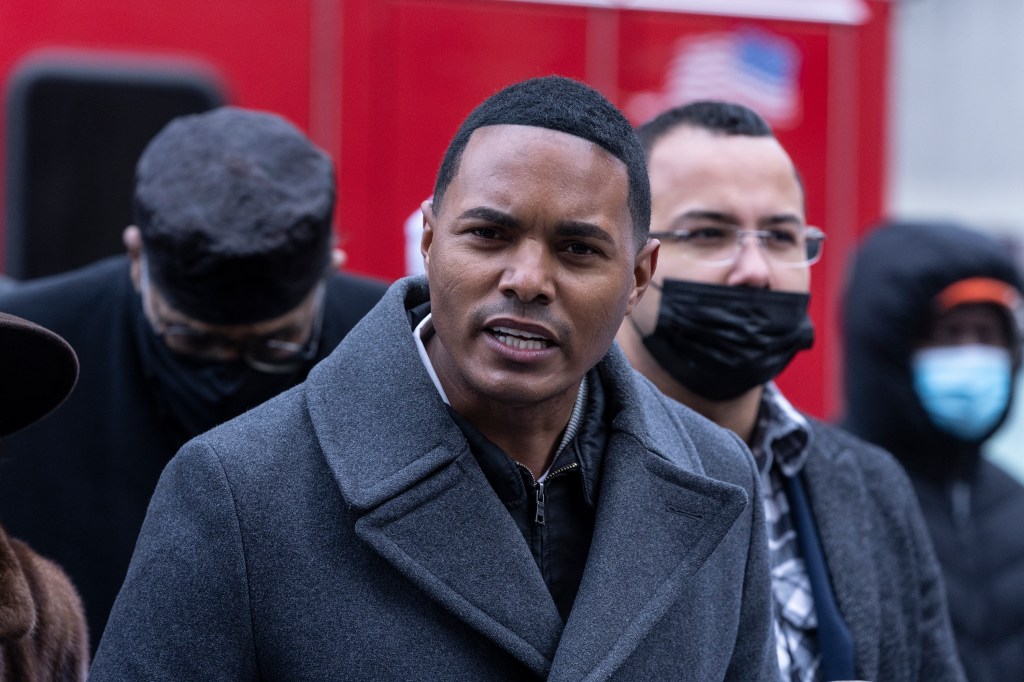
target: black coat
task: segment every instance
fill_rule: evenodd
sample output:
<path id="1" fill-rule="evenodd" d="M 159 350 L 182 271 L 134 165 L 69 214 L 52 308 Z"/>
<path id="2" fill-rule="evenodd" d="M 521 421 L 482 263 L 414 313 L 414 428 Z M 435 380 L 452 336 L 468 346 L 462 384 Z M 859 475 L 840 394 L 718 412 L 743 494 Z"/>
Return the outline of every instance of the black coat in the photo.
<path id="1" fill-rule="evenodd" d="M 1024 678 L 1024 505 L 1024 487 L 982 456 L 979 447 L 941 432 L 931 424 L 912 386 L 911 362 L 915 341 L 929 320 L 933 298 L 947 286 L 962 279 L 981 276 L 999 279 L 1021 289 L 1022 285 L 1014 263 L 1004 247 L 993 240 L 946 224 L 900 224 L 877 231 L 867 238 L 854 263 L 844 304 L 846 427 L 854 433 L 889 450 L 903 463 L 912 479 L 944 574 L 950 614 L 962 662 L 970 682 L 1004 682 Z"/>
<path id="2" fill-rule="evenodd" d="M 138 297 L 130 281 L 128 257 L 114 257 L 69 273 L 26 283 L 0 297 L 0 310 L 27 318 L 61 334 L 78 353 L 81 369 L 78 385 L 66 403 L 49 417 L 5 440 L 0 471 L 0 517 L 9 531 L 61 565 L 71 577 L 84 601 L 93 643 L 98 642 L 112 605 L 122 583 L 151 495 L 162 470 L 181 445 L 196 434 L 187 431 L 165 410 L 143 372 L 137 343 Z M 386 286 L 371 280 L 338 273 L 329 279 L 318 360 L 331 352 L 344 336 L 381 297 Z"/>

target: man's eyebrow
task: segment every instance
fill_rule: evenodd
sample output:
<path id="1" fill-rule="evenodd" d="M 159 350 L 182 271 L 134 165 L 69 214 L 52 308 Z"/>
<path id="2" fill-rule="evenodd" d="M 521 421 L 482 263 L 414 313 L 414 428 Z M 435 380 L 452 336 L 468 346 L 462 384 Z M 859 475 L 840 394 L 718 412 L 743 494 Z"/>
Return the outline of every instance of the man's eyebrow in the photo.
<path id="1" fill-rule="evenodd" d="M 737 222 L 736 217 L 720 211 L 693 209 L 679 215 L 672 221 L 673 226 L 688 220 L 705 220 L 722 223 L 733 224 Z"/>
<path id="2" fill-rule="evenodd" d="M 673 219 L 673 225 L 689 220 L 704 220 L 735 225 L 739 222 L 734 215 L 719 211 L 698 209 L 685 212 Z M 792 213 L 783 213 L 770 216 L 759 221 L 759 226 L 768 226 L 786 224 L 795 224 L 802 225 L 804 221 L 799 215 Z"/>
<path id="3" fill-rule="evenodd" d="M 282 327 L 256 336 L 256 338 L 265 339 L 271 339 L 289 336 L 296 336 L 307 331 L 306 326 L 299 322 L 293 322 Z"/>
<path id="4" fill-rule="evenodd" d="M 597 239 L 611 244 L 615 244 L 613 237 L 604 229 L 594 224 L 582 221 L 567 221 L 558 224 L 556 228 L 556 234 L 565 237 L 583 237 Z"/>
<path id="5" fill-rule="evenodd" d="M 459 215 L 458 220 L 475 219 L 485 221 L 502 227 L 511 228 L 516 228 L 520 227 L 519 221 L 509 214 L 490 207 L 480 206 L 468 209 Z"/>
<path id="6" fill-rule="evenodd" d="M 779 214 L 768 217 L 761 221 L 763 225 L 770 225 L 791 224 L 803 225 L 804 221 L 801 217 L 795 214 L 790 214 Z"/>
<path id="7" fill-rule="evenodd" d="M 513 216 L 500 210 L 484 206 L 469 208 L 458 216 L 460 220 L 466 220 L 473 219 L 485 221 L 492 224 L 510 229 L 518 229 L 522 227 L 520 221 Z M 556 227 L 556 234 L 560 236 L 593 238 L 613 244 L 615 240 L 606 230 L 594 224 L 583 221 L 570 221 L 560 222 Z"/>

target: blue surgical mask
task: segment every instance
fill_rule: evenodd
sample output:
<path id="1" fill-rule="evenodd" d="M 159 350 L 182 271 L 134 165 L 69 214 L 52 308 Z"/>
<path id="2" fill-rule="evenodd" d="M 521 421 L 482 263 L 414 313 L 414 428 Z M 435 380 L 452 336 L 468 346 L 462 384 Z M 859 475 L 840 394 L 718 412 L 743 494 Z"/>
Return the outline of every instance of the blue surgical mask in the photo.
<path id="1" fill-rule="evenodd" d="M 1005 413 L 1010 396 L 1013 370 L 1011 355 L 1007 349 L 988 345 L 965 345 L 928 348 L 917 351 L 912 358 L 912 370 L 915 390 L 932 423 L 941 430 L 967 442 L 978 442 L 990 435 Z"/>

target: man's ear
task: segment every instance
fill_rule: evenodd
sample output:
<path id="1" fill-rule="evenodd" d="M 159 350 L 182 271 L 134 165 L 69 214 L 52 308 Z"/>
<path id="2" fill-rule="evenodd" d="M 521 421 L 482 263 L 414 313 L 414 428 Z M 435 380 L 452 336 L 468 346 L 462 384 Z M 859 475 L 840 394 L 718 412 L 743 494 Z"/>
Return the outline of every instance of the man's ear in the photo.
<path id="1" fill-rule="evenodd" d="M 429 252 L 433 236 L 436 223 L 436 217 L 434 213 L 432 200 L 429 199 L 422 202 L 421 209 L 423 216 L 423 229 L 421 237 L 421 241 L 420 250 L 424 260 L 424 269 L 429 277 Z"/>
<path id="2" fill-rule="evenodd" d="M 128 256 L 130 260 L 130 274 L 135 290 L 140 292 L 141 282 L 141 262 L 143 251 L 143 244 L 140 231 L 137 226 L 131 225 L 126 227 L 122 234 L 122 240 Z"/>
<path id="3" fill-rule="evenodd" d="M 649 239 L 636 256 L 633 274 L 634 278 L 633 288 L 631 292 L 626 312 L 627 315 L 631 313 L 635 305 L 640 301 L 648 287 L 656 270 L 660 243 L 657 239 Z"/>
<path id="4" fill-rule="evenodd" d="M 331 249 L 330 260 L 330 264 L 331 272 L 335 272 L 341 269 L 347 259 L 347 254 L 343 249 L 335 247 Z"/>

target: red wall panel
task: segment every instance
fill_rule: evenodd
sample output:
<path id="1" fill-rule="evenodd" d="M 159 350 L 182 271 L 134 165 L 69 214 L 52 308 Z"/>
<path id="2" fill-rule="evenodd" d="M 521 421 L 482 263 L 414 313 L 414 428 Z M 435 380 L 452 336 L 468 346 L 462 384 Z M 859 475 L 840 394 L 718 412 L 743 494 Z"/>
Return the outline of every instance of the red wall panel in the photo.
<path id="1" fill-rule="evenodd" d="M 808 219 L 829 233 L 824 259 L 813 269 L 812 314 L 819 330 L 817 348 L 800 356 L 780 381 L 798 406 L 820 415 L 833 416 L 839 408 L 837 308 L 847 257 L 858 236 L 882 214 L 886 141 L 885 121 L 889 2 L 868 0 L 872 18 L 859 27 L 788 21 L 769 21 L 499 0 L 216 0 L 4 0 L 0 5 L 0 81 L 5 81 L 16 62 L 35 49 L 56 47 L 192 58 L 210 65 L 224 81 L 230 98 L 240 105 L 277 111 L 306 129 L 334 155 L 339 167 L 338 229 L 352 270 L 393 278 L 404 274 L 404 220 L 430 192 L 441 155 L 459 123 L 476 103 L 506 84 L 530 76 L 557 73 L 586 80 L 627 110 L 633 96 L 661 88 L 680 37 L 752 28 L 787 37 L 800 51 L 800 121 L 776 130 L 801 171 L 806 186 Z"/>

